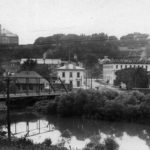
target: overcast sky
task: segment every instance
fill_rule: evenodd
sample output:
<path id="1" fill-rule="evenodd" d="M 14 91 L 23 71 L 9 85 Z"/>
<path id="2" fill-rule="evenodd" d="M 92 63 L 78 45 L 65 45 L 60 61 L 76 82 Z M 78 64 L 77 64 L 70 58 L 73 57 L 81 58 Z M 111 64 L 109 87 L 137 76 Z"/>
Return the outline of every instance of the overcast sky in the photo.
<path id="1" fill-rule="evenodd" d="M 64 33 L 87 34 L 98 33 L 103 32 L 109 35 L 115 35 L 119 37 L 122 35 L 133 32 L 139 32 L 146 33 L 150 34 L 150 0 L 0 0 L 0 24 L 7 29 L 14 33 L 18 34 L 20 40 L 20 44 L 26 44 L 33 43 L 36 38 L 42 36 L 47 36 L 58 33 Z"/>

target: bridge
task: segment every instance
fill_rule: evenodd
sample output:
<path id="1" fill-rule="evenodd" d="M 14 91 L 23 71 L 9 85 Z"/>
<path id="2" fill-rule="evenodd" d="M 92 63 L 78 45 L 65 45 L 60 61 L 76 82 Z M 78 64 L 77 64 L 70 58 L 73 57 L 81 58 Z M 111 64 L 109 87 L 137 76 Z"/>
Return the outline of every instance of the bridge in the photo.
<path id="1" fill-rule="evenodd" d="M 53 99 L 57 96 L 59 96 L 62 94 L 67 93 L 71 90 L 71 86 L 68 84 L 64 84 L 60 78 L 54 78 L 56 79 L 48 78 L 44 78 L 40 76 L 41 77 L 28 76 L 24 77 L 24 76 L 11 76 L 7 77 L 0 77 L 0 110 L 4 110 L 6 109 L 6 105 L 5 107 L 4 102 L 8 101 L 9 99 L 11 106 L 18 105 L 20 108 L 21 106 L 23 107 L 28 104 L 31 105 L 40 100 Z"/>
<path id="2" fill-rule="evenodd" d="M 44 78 L 39 75 L 34 73 L 34 77 L 33 75 L 33 71 L 31 75 L 26 72 L 26 74 L 21 74 L 18 76 L 14 76 L 0 77 L 0 110 L 5 109 L 7 110 L 7 126 L 8 136 L 8 140 L 11 141 L 11 137 L 10 118 L 10 108 L 17 105 L 20 107 L 25 107 L 27 104 L 32 105 L 37 101 L 40 100 L 53 98 L 56 96 L 63 94 L 65 91 L 67 94 L 70 89 L 71 91 L 70 85 L 64 84 L 59 77 L 54 80 L 51 78 Z"/>
<path id="3" fill-rule="evenodd" d="M 71 91 L 71 85 L 69 84 L 64 84 L 62 80 L 59 78 L 53 78 L 47 77 L 49 78 L 44 78 L 40 76 L 36 77 L 32 76 L 10 76 L 6 77 L 0 77 L 0 99 L 5 99 L 7 94 L 10 94 L 10 98 L 12 97 L 14 98 L 23 97 L 49 95 L 57 95 L 65 92 L 67 93 L 70 89 Z M 7 93 L 8 92 L 10 93 Z"/>

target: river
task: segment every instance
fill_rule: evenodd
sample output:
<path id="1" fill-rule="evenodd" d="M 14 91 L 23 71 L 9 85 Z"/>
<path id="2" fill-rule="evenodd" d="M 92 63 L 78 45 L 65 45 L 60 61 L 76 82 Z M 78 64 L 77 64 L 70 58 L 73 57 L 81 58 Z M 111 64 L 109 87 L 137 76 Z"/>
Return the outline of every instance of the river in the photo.
<path id="1" fill-rule="evenodd" d="M 34 143 L 39 143 L 43 142 L 46 138 L 50 138 L 52 140 L 52 144 L 55 144 L 62 143 L 67 147 L 77 148 L 80 149 L 84 147 L 88 142 L 90 142 L 91 137 L 95 135 L 100 135 L 102 140 L 110 136 L 114 137 L 115 141 L 119 144 L 119 150 L 150 150 L 150 127 L 149 125 L 145 125 L 130 123 L 111 122 L 91 120 L 75 118 L 60 118 L 53 116 L 40 116 L 30 113 L 24 113 L 21 112 L 17 113 L 12 113 L 11 116 L 11 131 L 14 136 L 18 137 L 27 136 L 27 138 L 32 139 Z M 66 130 L 67 128 L 71 133 L 71 138 L 68 139 L 62 138 L 61 134 Z M 3 126 L 3 130 L 7 130 L 5 126 Z"/>

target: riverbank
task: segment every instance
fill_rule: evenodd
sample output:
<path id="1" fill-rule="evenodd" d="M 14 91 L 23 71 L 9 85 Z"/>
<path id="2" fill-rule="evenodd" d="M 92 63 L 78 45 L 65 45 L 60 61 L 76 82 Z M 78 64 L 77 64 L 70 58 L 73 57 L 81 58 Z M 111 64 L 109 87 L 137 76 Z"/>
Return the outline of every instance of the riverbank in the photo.
<path id="1" fill-rule="evenodd" d="M 34 143 L 30 140 L 25 138 L 15 138 L 10 142 L 5 138 L 1 136 L 0 137 L 0 149 L 3 150 L 69 150 L 73 150 L 75 149 L 70 146 L 67 149 L 64 145 L 64 140 L 67 140 L 65 141 L 69 140 L 71 138 L 70 131 L 68 130 L 66 130 L 63 134 L 64 139 L 59 145 L 50 145 L 52 144 L 51 139 L 46 139 L 43 143 L 39 144 L 32 144 Z M 100 135 L 95 135 L 91 137 L 90 136 L 90 141 L 86 144 L 84 148 L 81 149 L 84 150 L 104 150 L 102 149 L 109 150 L 117 150 L 119 149 L 119 145 L 117 143 L 112 137 L 108 137 L 102 140 Z"/>
<path id="2" fill-rule="evenodd" d="M 78 90 L 80 91 L 69 93 L 70 94 L 65 94 L 59 97 L 56 97 L 55 100 L 51 101 L 47 101 L 37 102 L 34 106 L 33 108 L 38 112 L 50 115 L 53 114 L 58 115 L 62 117 L 72 117 L 74 116 L 86 118 L 103 120 L 114 121 L 123 121 L 145 123 L 150 123 L 150 94 L 146 95 L 137 91 L 131 92 L 119 92 L 111 90 L 96 91 L 94 90 Z"/>
<path id="3" fill-rule="evenodd" d="M 3 150 L 67 150 L 67 148 L 63 147 L 53 146 L 51 145 L 51 141 L 49 140 L 44 140 L 46 141 L 41 144 L 32 144 L 34 143 L 30 140 L 24 138 L 16 139 L 10 142 L 6 139 L 4 139 L 0 138 L 0 149 Z"/>

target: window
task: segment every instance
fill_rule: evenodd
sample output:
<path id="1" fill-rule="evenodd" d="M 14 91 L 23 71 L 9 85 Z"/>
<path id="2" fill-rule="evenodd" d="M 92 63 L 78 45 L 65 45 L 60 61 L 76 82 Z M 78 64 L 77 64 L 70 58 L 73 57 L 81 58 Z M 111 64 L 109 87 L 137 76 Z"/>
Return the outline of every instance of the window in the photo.
<path id="1" fill-rule="evenodd" d="M 121 64 L 121 68 L 122 70 L 122 66 Z"/>
<path id="2" fill-rule="evenodd" d="M 146 69 L 147 71 L 148 67 L 146 64 Z"/>
<path id="3" fill-rule="evenodd" d="M 62 77 L 65 77 L 65 72 L 62 72 Z"/>
<path id="4" fill-rule="evenodd" d="M 80 76 L 80 72 L 77 72 L 77 78 L 81 77 Z"/>
<path id="5" fill-rule="evenodd" d="M 72 79 L 71 81 L 70 79 L 70 85 L 74 84 L 73 83 Z"/>
<path id="6" fill-rule="evenodd" d="M 77 81 L 77 87 L 80 87 L 80 81 Z"/>
<path id="7" fill-rule="evenodd" d="M 116 69 L 118 69 L 118 65 L 116 65 Z"/>
<path id="8" fill-rule="evenodd" d="M 72 78 L 72 72 L 70 72 L 70 78 Z"/>

